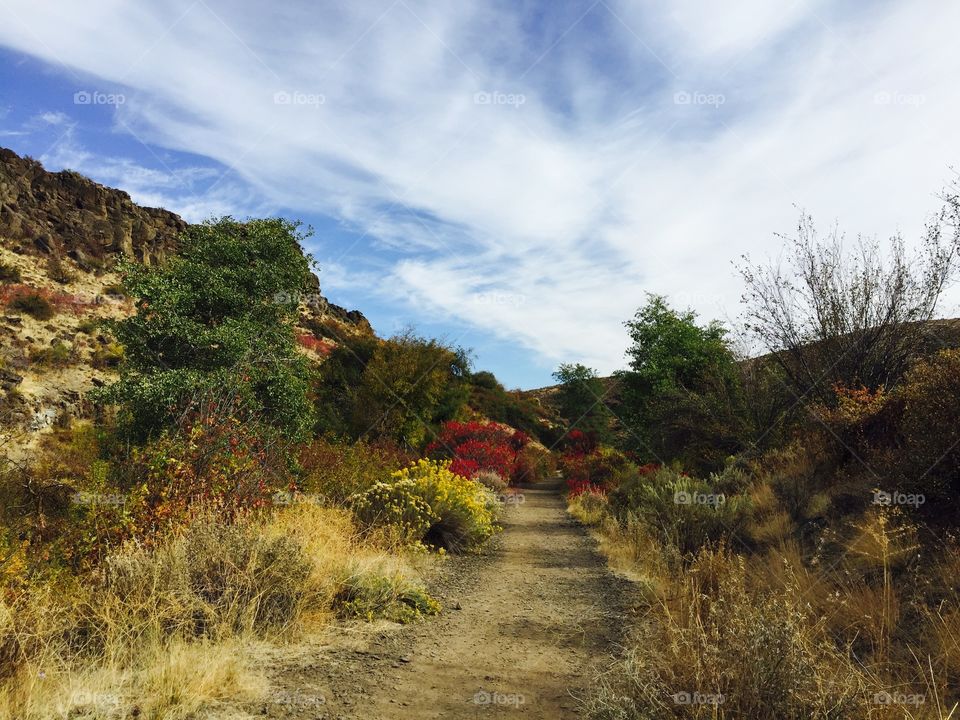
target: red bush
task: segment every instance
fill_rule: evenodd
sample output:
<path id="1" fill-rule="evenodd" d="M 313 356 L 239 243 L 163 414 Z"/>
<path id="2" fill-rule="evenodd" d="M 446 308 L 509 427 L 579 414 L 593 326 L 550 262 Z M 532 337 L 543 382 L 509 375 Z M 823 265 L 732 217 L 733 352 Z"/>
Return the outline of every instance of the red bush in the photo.
<path id="1" fill-rule="evenodd" d="M 326 356 L 330 354 L 335 347 L 333 343 L 317 338 L 310 334 L 298 335 L 297 340 L 300 345 L 321 355 Z"/>
<path id="2" fill-rule="evenodd" d="M 465 422 L 449 421 L 443 425 L 437 439 L 426 448 L 427 456 L 451 459 L 451 471 L 469 478 L 481 471 L 488 470 L 496 472 L 505 479 L 519 480 L 522 469 L 519 455 L 531 439 L 526 434 L 495 423 Z"/>
<path id="3" fill-rule="evenodd" d="M 68 310 L 76 314 L 81 314 L 97 304 L 93 298 L 85 298 L 81 295 L 57 292 L 42 288 L 36 288 L 23 284 L 12 284 L 0 286 L 0 304 L 8 305 L 16 299 L 22 297 L 36 295 L 42 298 L 59 310 Z"/>
<path id="4" fill-rule="evenodd" d="M 599 448 L 599 443 L 595 433 L 587 433 L 575 428 L 567 434 L 564 446 L 564 450 L 565 454 L 574 455 L 588 455 L 597 452 Z"/>

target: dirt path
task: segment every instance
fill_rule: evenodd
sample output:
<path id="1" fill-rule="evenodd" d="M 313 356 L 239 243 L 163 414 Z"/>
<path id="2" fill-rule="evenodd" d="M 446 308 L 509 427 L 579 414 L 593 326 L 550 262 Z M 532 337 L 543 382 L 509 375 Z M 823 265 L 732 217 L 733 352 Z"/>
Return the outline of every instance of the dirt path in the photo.
<path id="1" fill-rule="evenodd" d="M 611 575 L 588 533 L 568 516 L 555 486 L 523 490 L 523 502 L 507 508 L 501 522 L 505 530 L 482 557 L 454 559 L 434 588 L 446 607 L 441 617 L 395 632 L 385 632 L 360 648 L 338 652 L 313 665 L 301 666 L 282 683 L 290 703 L 261 710 L 266 716 L 306 718 L 362 718 L 366 720 L 517 717 L 552 720 L 579 717 L 579 703 L 597 669 L 602 669 L 615 656 L 625 623 L 629 594 L 628 584 Z"/>

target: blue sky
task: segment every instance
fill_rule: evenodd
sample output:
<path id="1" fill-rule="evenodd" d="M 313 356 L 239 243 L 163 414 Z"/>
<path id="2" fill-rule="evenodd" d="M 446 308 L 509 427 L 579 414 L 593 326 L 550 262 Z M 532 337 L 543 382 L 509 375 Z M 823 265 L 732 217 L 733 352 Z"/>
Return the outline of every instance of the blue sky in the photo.
<path id="1" fill-rule="evenodd" d="M 559 362 L 582 361 L 605 373 L 622 366 L 626 337 L 622 324 L 652 291 L 704 316 L 737 324 L 740 284 L 730 262 L 743 255 L 776 258 L 781 242 L 774 233 L 791 233 L 803 207 L 826 227 L 837 221 L 851 234 L 919 236 L 960 156 L 955 120 L 960 109 L 960 52 L 952 35 L 960 23 L 960 6 L 940 2 L 700 1 L 474 2 L 360 1 L 349 3 L 159 0 L 149 3 L 2 0 L 0 15 L 0 144 L 41 159 L 51 170 L 69 167 L 129 192 L 138 202 L 166 207 L 192 220 L 228 213 L 241 217 L 279 214 L 311 224 L 323 291 L 333 302 L 363 311 L 383 336 L 409 326 L 474 349 L 479 367 L 493 370 L 508 386 L 543 386 Z M 954 292 L 944 314 L 957 315 Z"/>

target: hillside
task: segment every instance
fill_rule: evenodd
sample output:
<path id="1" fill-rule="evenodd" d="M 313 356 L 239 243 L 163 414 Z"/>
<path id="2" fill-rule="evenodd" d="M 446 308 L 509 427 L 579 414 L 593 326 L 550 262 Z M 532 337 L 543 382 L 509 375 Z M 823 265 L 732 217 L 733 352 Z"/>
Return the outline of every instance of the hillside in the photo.
<path id="1" fill-rule="evenodd" d="M 134 310 L 132 300 L 125 296 L 116 267 L 121 258 L 151 266 L 160 265 L 177 251 L 177 237 L 189 224 L 170 210 L 140 207 L 122 190 L 105 187 L 73 171 L 49 172 L 38 162 L 0 147 L 0 326 L 0 443 L 11 458 L 23 457 L 47 429 L 91 414 L 85 396 L 92 388 L 102 386 L 114 375 L 122 350 L 95 324 L 98 320 L 129 316 Z M 298 331 L 302 338 L 315 338 L 318 342 L 303 341 L 304 351 L 318 359 L 343 337 L 373 335 L 372 327 L 359 311 L 350 311 L 329 302 L 321 295 L 318 278 L 311 274 L 303 288 Z M 32 312 L 17 308 L 17 298 L 39 296 L 49 303 L 50 311 Z"/>
<path id="2" fill-rule="evenodd" d="M 917 359 L 934 354 L 941 350 L 960 347 L 960 318 L 934 319 L 924 324 L 919 334 L 920 341 L 915 348 L 914 356 Z M 535 402 L 549 412 L 559 413 L 559 395 L 562 385 L 551 385 L 520 392 L 522 396 Z M 597 378 L 603 387 L 602 401 L 616 414 L 621 401 L 618 378 L 614 375 Z M 770 355 L 762 355 L 741 360 L 740 365 L 743 370 L 747 371 L 773 359 Z"/>

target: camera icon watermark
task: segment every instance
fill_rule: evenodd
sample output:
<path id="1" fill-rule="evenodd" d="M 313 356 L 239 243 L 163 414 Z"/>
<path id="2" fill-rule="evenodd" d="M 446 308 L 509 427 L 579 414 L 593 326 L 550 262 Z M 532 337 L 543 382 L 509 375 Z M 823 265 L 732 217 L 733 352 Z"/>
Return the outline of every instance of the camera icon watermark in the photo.
<path id="1" fill-rule="evenodd" d="M 516 708 L 525 703 L 525 699 L 523 695 L 518 693 L 505 693 L 494 691 L 492 692 L 481 689 L 473 696 L 472 700 L 475 705 L 490 706 L 490 705 L 503 706 L 508 706 Z"/>
<path id="2" fill-rule="evenodd" d="M 71 497 L 71 501 L 76 505 L 93 506 L 122 506 L 126 504 L 126 500 L 125 496 L 118 494 L 104 494 L 84 492 L 75 492 Z"/>
<path id="3" fill-rule="evenodd" d="M 525 304 L 527 300 L 525 295 L 514 293 L 495 291 L 490 291 L 476 294 L 472 297 L 475 304 L 489 306 L 506 306 L 518 308 Z"/>
<path id="4" fill-rule="evenodd" d="M 697 691 L 692 693 L 683 691 L 671 695 L 675 705 L 719 705 L 723 703 L 725 699 L 722 694 L 717 694 L 701 693 Z"/>
<path id="5" fill-rule="evenodd" d="M 921 493 L 914 494 L 910 493 L 904 493 L 897 491 L 889 492 L 876 489 L 873 493 L 873 504 L 883 506 L 908 506 L 916 508 L 925 503 L 925 495 Z"/>
<path id="6" fill-rule="evenodd" d="M 272 102 L 276 105 L 297 106 L 307 106 L 318 107 L 326 103 L 325 95 L 318 93 L 310 93 L 299 91 L 290 91 L 282 90 L 274 93 Z"/>
<path id="7" fill-rule="evenodd" d="M 873 100 L 874 105 L 888 105 L 918 107 L 926 102 L 926 96 L 922 94 L 915 94 L 886 91 L 874 93 Z"/>
<path id="8" fill-rule="evenodd" d="M 682 490 L 674 492 L 674 503 L 678 505 L 706 505 L 716 507 L 725 503 L 725 494 L 713 494 L 703 493 L 696 491 L 688 491 Z"/>
<path id="9" fill-rule="evenodd" d="M 921 694 L 905 694 L 905 693 L 881 691 L 873 695 L 873 703 L 880 705 L 911 705 L 915 707 L 925 703 L 925 695 Z"/>
<path id="10" fill-rule="evenodd" d="M 111 105 L 116 106 L 123 105 L 126 101 L 125 95 L 118 93 L 107 93 L 99 91 L 80 90 L 74 93 L 73 98 L 74 105 Z"/>
<path id="11" fill-rule="evenodd" d="M 473 94 L 473 101 L 475 105 L 499 105 L 510 106 L 518 108 L 526 103 L 526 99 L 525 95 L 518 93 L 506 93 L 498 91 L 482 91 Z"/>
<path id="12" fill-rule="evenodd" d="M 716 109 L 725 104 L 726 98 L 724 94 L 720 93 L 707 93 L 699 91 L 679 91 L 674 93 L 673 98 L 674 105 L 683 105 L 710 106 Z"/>
<path id="13" fill-rule="evenodd" d="M 316 309 L 324 309 L 328 304 L 325 298 L 319 293 L 281 292 L 277 292 L 271 298 L 272 303 L 280 305 L 298 305 L 302 303 L 311 308 Z"/>

